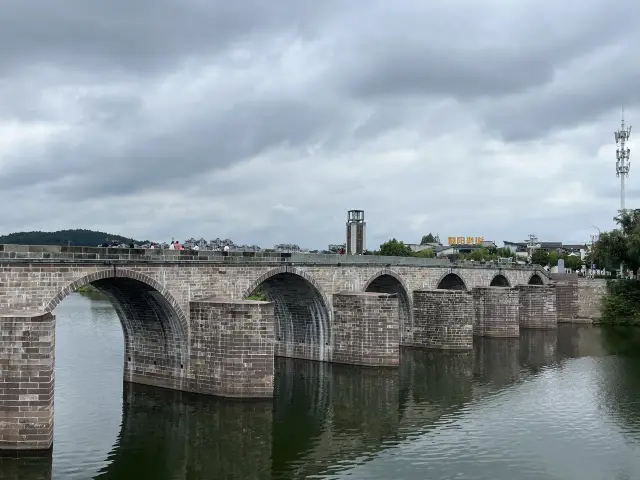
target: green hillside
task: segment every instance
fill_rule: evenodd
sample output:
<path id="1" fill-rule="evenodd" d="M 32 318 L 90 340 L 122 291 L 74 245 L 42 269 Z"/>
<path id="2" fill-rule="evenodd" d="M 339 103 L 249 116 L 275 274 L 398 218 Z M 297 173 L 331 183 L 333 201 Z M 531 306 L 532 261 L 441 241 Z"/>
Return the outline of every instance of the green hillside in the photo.
<path id="1" fill-rule="evenodd" d="M 102 232 L 83 229 L 75 229 L 71 230 L 64 230 L 53 232 L 45 232 L 37 231 L 12 233 L 4 236 L 0 236 L 0 244 L 42 245 L 62 245 L 83 246 L 96 246 L 102 243 L 106 240 L 129 244 L 131 243 L 142 244 L 149 241 L 140 241 L 118 235 Z"/>

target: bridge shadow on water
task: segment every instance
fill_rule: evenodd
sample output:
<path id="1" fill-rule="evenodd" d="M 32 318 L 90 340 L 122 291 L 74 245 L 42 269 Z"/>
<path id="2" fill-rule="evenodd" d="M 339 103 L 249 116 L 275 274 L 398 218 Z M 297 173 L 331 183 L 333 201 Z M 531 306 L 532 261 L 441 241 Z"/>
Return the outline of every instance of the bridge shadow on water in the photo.
<path id="1" fill-rule="evenodd" d="M 550 368 L 562 368 L 567 359 L 588 356 L 599 356 L 626 348 L 620 340 L 626 336 L 590 327 L 562 327 L 557 331 L 523 330 L 519 339 L 475 339 L 473 352 L 454 353 L 403 348 L 400 368 L 377 369 L 282 358 L 276 358 L 275 396 L 273 401 L 230 401 L 127 383 L 124 389 L 122 429 L 105 466 L 96 478 L 105 479 L 286 479 L 330 474 L 366 460 L 384 449 L 427 432 L 453 416 L 459 415 L 476 402 L 532 378 Z M 51 479 L 51 457 L 0 458 L 0 479 Z M 633 367 L 620 367 L 620 374 L 640 377 L 636 361 Z M 640 424 L 640 412 L 626 410 L 617 413 Z M 612 388 L 609 396 L 614 411 L 618 389 Z"/>

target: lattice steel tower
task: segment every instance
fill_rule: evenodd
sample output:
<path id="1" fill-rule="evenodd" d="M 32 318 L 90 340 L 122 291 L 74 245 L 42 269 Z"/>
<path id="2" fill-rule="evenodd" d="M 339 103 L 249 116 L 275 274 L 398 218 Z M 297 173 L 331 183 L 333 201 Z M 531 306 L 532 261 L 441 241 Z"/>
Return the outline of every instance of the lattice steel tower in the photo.
<path id="1" fill-rule="evenodd" d="M 616 165 L 616 175 L 621 179 L 620 194 L 621 210 L 625 210 L 625 178 L 628 177 L 630 168 L 630 149 L 626 147 L 626 143 L 630 137 L 631 125 L 625 129 L 624 114 L 624 107 L 622 107 L 621 129 L 614 133 L 616 144 L 619 147 L 616 151 L 617 160 Z"/>

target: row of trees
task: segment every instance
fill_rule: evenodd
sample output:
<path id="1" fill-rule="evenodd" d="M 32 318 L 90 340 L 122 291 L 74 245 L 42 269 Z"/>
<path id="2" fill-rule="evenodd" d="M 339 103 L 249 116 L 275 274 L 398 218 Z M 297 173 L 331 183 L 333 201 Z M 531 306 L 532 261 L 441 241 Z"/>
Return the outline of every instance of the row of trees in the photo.
<path id="1" fill-rule="evenodd" d="M 555 266 L 558 264 L 558 260 L 563 259 L 564 261 L 565 267 L 574 270 L 580 269 L 586 262 L 581 259 L 580 256 L 567 254 L 562 254 L 555 251 L 548 251 L 540 249 L 536 249 L 532 255 L 532 263 L 544 266 Z"/>
<path id="2" fill-rule="evenodd" d="M 618 228 L 608 232 L 601 233 L 597 242 L 588 258 L 589 261 L 596 264 L 597 268 L 605 268 L 612 271 L 620 269 L 621 264 L 632 272 L 633 278 L 637 278 L 638 270 L 640 266 L 640 209 L 622 211 L 618 216 L 614 218 L 618 226 Z"/>
<path id="3" fill-rule="evenodd" d="M 538 249 L 533 254 L 532 263 L 544 266 L 553 266 L 557 265 L 559 259 L 564 259 L 565 267 L 575 270 L 580 269 L 583 263 L 579 256 L 559 253 L 555 251 L 549 251 Z M 394 238 L 380 245 L 380 249 L 374 253 L 378 255 L 429 258 L 435 258 L 435 252 L 429 248 L 415 253 L 410 247 Z M 486 261 L 495 261 L 501 258 L 514 258 L 515 254 L 508 248 L 482 247 L 469 253 L 461 253 L 457 255 L 460 260 Z M 437 242 L 437 236 L 434 237 L 431 233 L 422 237 L 421 245 Z"/>
<path id="4" fill-rule="evenodd" d="M 72 229 L 52 232 L 33 231 L 27 232 L 17 232 L 2 236 L 0 236 L 0 244 L 39 245 L 63 245 L 86 246 L 96 246 L 108 240 L 127 244 L 134 243 L 149 243 L 149 241 L 140 241 L 130 238 L 103 232 L 84 229 Z"/>
<path id="5" fill-rule="evenodd" d="M 397 256 L 427 258 L 435 258 L 435 251 L 431 249 L 426 249 L 415 252 L 405 243 L 394 238 L 382 244 L 379 249 L 373 254 L 385 256 Z M 465 259 L 477 261 L 487 261 L 496 260 L 499 258 L 509 258 L 515 255 L 507 248 L 491 248 L 483 247 L 467 254 L 458 254 L 458 258 L 465 260 Z M 430 233 L 422 237 L 421 245 L 432 243 L 439 243 L 439 238 Z"/>
<path id="6" fill-rule="evenodd" d="M 621 267 L 631 272 L 631 279 L 622 279 L 607 282 L 607 294 L 603 297 L 602 322 L 615 325 L 640 325 L 640 283 L 637 279 L 640 265 L 640 209 L 622 211 L 614 219 L 619 227 L 609 232 L 601 233 L 598 241 L 592 250 L 590 260 L 600 268 L 606 268 L 612 271 L 617 270 Z"/>
<path id="7" fill-rule="evenodd" d="M 376 255 L 387 256 L 419 257 L 422 258 L 435 258 L 435 252 L 430 249 L 426 249 L 419 252 L 415 252 L 407 245 L 403 241 L 399 241 L 395 238 L 394 238 L 382 244 L 381 244 L 378 251 L 374 252 Z"/>

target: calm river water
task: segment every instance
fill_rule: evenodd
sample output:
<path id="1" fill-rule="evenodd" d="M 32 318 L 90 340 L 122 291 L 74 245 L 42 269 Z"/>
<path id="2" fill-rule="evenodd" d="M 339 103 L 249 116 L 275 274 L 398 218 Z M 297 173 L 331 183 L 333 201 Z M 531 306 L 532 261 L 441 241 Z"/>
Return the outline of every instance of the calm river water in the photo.
<path id="1" fill-rule="evenodd" d="M 57 307 L 55 438 L 52 458 L 0 459 L 0 479 L 206 479 L 404 479 L 580 479 L 640 479 L 640 330 L 612 331 L 589 327 L 563 327 L 557 332 L 523 331 L 520 340 L 477 340 L 474 352 L 458 354 L 403 349 L 400 369 L 371 369 L 276 358 L 276 395 L 274 401 L 228 401 L 130 385 L 122 383 L 123 339 L 117 315 L 107 302 L 73 294 Z"/>

